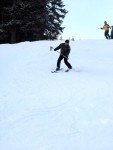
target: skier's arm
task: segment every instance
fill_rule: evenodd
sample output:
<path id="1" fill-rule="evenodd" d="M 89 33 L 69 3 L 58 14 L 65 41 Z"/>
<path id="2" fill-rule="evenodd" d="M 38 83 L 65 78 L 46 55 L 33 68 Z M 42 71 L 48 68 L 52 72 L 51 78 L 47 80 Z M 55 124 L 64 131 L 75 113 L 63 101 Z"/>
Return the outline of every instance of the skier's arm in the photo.
<path id="1" fill-rule="evenodd" d="M 60 49 L 61 47 L 61 43 L 59 46 L 54 49 L 54 51 L 56 51 Z"/>
<path id="2" fill-rule="evenodd" d="M 105 24 L 104 26 L 99 29 L 103 29 L 101 30 L 105 29 Z"/>

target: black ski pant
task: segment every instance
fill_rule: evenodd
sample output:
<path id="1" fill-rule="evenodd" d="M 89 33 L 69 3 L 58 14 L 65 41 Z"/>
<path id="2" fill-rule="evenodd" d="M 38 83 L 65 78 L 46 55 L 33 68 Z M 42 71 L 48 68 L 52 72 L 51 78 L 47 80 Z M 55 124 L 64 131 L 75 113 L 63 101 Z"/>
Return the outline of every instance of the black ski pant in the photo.
<path id="1" fill-rule="evenodd" d="M 113 33 L 111 33 L 111 39 L 113 39 Z"/>
<path id="2" fill-rule="evenodd" d="M 111 35 L 111 39 L 113 39 L 113 35 Z"/>
<path id="3" fill-rule="evenodd" d="M 60 55 L 57 61 L 57 67 L 60 68 L 60 65 L 63 58 L 64 60 L 64 62 L 69 69 L 72 69 L 72 67 L 70 63 L 68 61 L 68 56 L 65 56 L 65 57 L 62 55 Z"/>
<path id="4" fill-rule="evenodd" d="M 106 30 L 104 34 L 106 38 L 106 39 L 110 39 L 109 30 L 108 30 L 107 31 Z"/>

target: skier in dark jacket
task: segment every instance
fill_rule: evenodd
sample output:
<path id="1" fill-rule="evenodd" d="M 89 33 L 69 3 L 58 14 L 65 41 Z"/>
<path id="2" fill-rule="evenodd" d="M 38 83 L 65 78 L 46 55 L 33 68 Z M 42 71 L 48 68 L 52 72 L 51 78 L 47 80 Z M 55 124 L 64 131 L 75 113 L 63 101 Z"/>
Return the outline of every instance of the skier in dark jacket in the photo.
<path id="1" fill-rule="evenodd" d="M 113 26 L 111 26 L 111 39 L 113 39 Z"/>
<path id="2" fill-rule="evenodd" d="M 110 39 L 109 31 L 110 27 L 107 23 L 107 21 L 105 21 L 104 24 L 103 28 L 102 26 L 101 29 L 105 30 L 104 34 L 106 38 L 106 39 Z"/>
<path id="3" fill-rule="evenodd" d="M 73 68 L 72 67 L 70 63 L 68 62 L 68 58 L 70 51 L 69 40 L 65 40 L 65 43 L 61 43 L 59 46 L 54 49 L 54 51 L 56 51 L 60 49 L 61 51 L 60 50 L 60 55 L 57 61 L 57 66 L 56 71 L 60 70 L 60 65 L 63 58 L 64 60 L 64 62 L 68 68 L 68 70 Z"/>

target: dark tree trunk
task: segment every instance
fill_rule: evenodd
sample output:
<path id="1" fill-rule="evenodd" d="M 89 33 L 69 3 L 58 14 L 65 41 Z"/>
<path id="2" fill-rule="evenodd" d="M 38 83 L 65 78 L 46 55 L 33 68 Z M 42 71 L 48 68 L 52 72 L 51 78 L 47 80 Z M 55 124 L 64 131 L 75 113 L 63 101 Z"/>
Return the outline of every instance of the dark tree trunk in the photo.
<path id="1" fill-rule="evenodd" d="M 15 28 L 11 30 L 11 32 L 10 43 L 13 44 L 17 42 L 16 39 L 16 26 Z"/>

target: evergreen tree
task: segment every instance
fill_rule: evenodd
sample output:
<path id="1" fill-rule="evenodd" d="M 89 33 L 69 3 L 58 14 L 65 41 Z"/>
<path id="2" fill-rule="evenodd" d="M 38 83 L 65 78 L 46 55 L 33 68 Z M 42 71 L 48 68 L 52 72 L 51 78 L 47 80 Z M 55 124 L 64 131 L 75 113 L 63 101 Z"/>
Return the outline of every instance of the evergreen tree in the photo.
<path id="1" fill-rule="evenodd" d="M 60 0 L 23 0 L 11 0 L 9 1 L 3 0 L 0 7 L 0 35 L 1 33 L 0 39 L 0 43 L 14 43 L 24 41 L 32 41 L 46 39 L 56 39 L 58 35 L 62 32 L 64 28 L 62 27 L 61 26 L 63 18 L 64 20 L 65 15 L 67 12 L 64 8 L 63 2 Z"/>
<path id="2" fill-rule="evenodd" d="M 62 0 L 48 0 L 46 6 L 46 21 L 44 25 L 45 25 L 44 27 L 45 31 L 44 34 L 46 35 L 47 39 L 57 39 L 58 35 L 62 33 L 64 28 L 65 27 L 61 27 L 61 26 L 63 22 L 62 20 L 64 19 L 67 12 L 64 8 L 65 4 L 64 6 Z"/>

